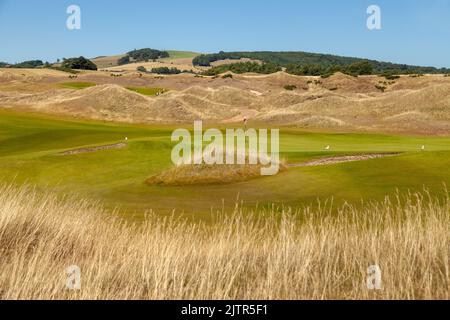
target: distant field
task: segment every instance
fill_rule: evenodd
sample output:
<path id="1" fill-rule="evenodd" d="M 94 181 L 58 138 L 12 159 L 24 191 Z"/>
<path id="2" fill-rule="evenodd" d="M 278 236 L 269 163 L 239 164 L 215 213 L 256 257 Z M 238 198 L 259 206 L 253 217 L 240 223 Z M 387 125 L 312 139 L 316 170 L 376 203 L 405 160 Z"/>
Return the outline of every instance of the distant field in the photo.
<path id="1" fill-rule="evenodd" d="M 60 83 L 60 85 L 67 88 L 76 89 L 82 89 L 92 87 L 96 85 L 95 83 L 89 82 L 68 82 L 64 83 Z"/>
<path id="2" fill-rule="evenodd" d="M 335 204 L 341 204 L 346 201 L 357 204 L 361 201 L 380 200 L 386 195 L 411 191 L 421 191 L 425 187 L 436 195 L 442 194 L 444 183 L 450 186 L 450 137 L 397 136 L 393 135 L 320 133 L 306 132 L 293 129 L 281 129 L 281 156 L 290 163 L 300 163 L 308 160 L 331 156 L 379 152 L 402 152 L 400 156 L 318 167 L 292 168 L 276 176 L 223 185 L 173 187 L 151 186 L 144 184 L 147 178 L 171 167 L 170 156 L 172 145 L 170 138 L 173 127 L 129 125 L 87 121 L 72 121 L 44 116 L 0 111 L 0 176 L 2 182 L 30 183 L 43 190 L 53 190 L 60 194 L 71 193 L 98 200 L 108 208 L 120 207 L 124 214 L 141 216 L 145 210 L 155 209 L 162 213 L 169 213 L 174 209 L 196 218 L 207 218 L 211 208 L 219 209 L 223 206 L 231 208 L 239 197 L 247 207 L 264 206 L 272 203 L 285 204 L 297 207 L 317 204 L 317 200 L 334 199 Z M 105 145 L 124 141 L 128 137 L 127 148 L 66 156 L 56 155 L 62 151 L 83 147 Z M 420 151 L 422 145 L 426 145 L 426 151 Z M 327 145 L 331 146 L 330 150 L 324 150 Z"/>
<path id="3" fill-rule="evenodd" d="M 154 61 L 144 62 L 135 62 L 123 65 L 107 68 L 107 70 L 112 71 L 136 71 L 138 67 L 144 67 L 150 72 L 152 68 L 156 68 L 165 67 L 170 68 L 175 67 L 183 71 L 197 70 L 201 70 L 201 68 L 197 68 L 193 66 L 190 58 L 184 59 L 173 59 L 167 58 L 170 60 L 160 60 L 153 62 Z"/>
<path id="4" fill-rule="evenodd" d="M 167 91 L 166 89 L 160 88 L 138 87 L 127 87 L 125 88 L 129 90 L 143 95 L 150 96 L 155 96 L 159 93 L 163 93 Z M 97 85 L 96 83 L 88 82 L 68 82 L 64 83 L 60 83 L 59 85 L 66 88 L 75 89 L 79 90 L 95 86 Z"/>
<path id="5" fill-rule="evenodd" d="M 117 66 L 117 61 L 124 56 L 125 56 L 123 53 L 122 55 L 108 56 L 100 57 L 92 59 L 91 60 L 92 62 L 96 64 L 99 69 L 106 68 L 110 67 Z"/>
<path id="6" fill-rule="evenodd" d="M 196 56 L 200 55 L 200 53 L 193 52 L 189 51 L 181 51 L 171 50 L 167 50 L 167 51 L 169 54 L 169 58 L 165 58 L 168 59 L 178 59 L 193 58 Z M 163 60 L 165 59 L 160 59 Z"/>
<path id="7" fill-rule="evenodd" d="M 181 66 L 183 70 L 188 70 L 194 68 L 192 64 L 192 59 L 200 54 L 195 52 L 188 51 L 166 50 L 169 54 L 169 58 L 158 59 L 159 63 L 155 63 L 151 61 L 132 62 L 129 64 L 119 66 L 117 63 L 118 60 L 125 55 L 105 56 L 91 59 L 91 61 L 95 63 L 99 69 L 124 70 L 132 71 L 136 70 L 136 66 L 144 66 L 147 68 L 165 66 L 167 65 L 161 65 L 161 63 L 171 64 L 173 63 Z"/>
<path id="8" fill-rule="evenodd" d="M 138 87 L 126 87 L 126 89 L 127 89 L 134 92 L 148 96 L 155 96 L 159 93 L 162 93 L 166 91 L 165 89 L 161 88 L 156 88 Z"/>

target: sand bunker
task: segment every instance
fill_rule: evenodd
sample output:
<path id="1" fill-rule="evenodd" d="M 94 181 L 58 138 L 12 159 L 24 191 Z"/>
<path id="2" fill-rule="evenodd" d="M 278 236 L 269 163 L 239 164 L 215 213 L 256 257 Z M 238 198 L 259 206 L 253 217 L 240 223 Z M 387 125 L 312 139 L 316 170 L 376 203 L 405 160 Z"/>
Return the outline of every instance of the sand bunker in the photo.
<path id="1" fill-rule="evenodd" d="M 124 148 L 128 145 L 125 143 L 119 143 L 115 144 L 105 145 L 99 146 L 82 148 L 70 150 L 59 153 L 57 154 L 60 155 L 73 155 L 85 153 L 90 153 L 104 150 L 119 149 Z"/>
<path id="2" fill-rule="evenodd" d="M 359 161 L 363 161 L 367 160 L 380 158 L 394 156 L 400 153 L 382 153 L 380 154 L 367 154 L 361 155 L 345 156 L 341 156 L 329 157 L 296 164 L 289 164 L 288 167 L 304 167 L 319 166 L 335 164 L 342 163 Z"/>

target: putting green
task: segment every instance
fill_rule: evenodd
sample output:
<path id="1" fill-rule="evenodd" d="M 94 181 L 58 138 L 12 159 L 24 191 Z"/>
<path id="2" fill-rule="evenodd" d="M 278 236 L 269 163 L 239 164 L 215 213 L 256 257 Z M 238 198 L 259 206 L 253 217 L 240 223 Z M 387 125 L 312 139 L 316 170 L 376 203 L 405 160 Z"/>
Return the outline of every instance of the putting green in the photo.
<path id="1" fill-rule="evenodd" d="M 62 194 L 73 193 L 100 201 L 109 208 L 119 207 L 124 214 L 141 216 L 144 211 L 152 209 L 161 214 L 171 213 L 173 209 L 197 217 L 208 217 L 211 208 L 233 207 L 238 197 L 248 206 L 267 205 L 274 203 L 296 206 L 309 205 L 332 198 L 337 205 L 346 201 L 352 203 L 381 199 L 396 192 L 421 191 L 425 187 L 434 195 L 444 195 L 443 183 L 450 185 L 450 137 L 427 137 L 372 134 L 347 134 L 303 132 L 296 129 L 281 129 L 280 140 L 281 157 L 292 163 L 296 163 L 323 157 L 366 153 L 403 152 L 398 156 L 324 166 L 293 168 L 276 176 L 263 178 L 227 185 L 190 186 L 176 187 L 149 186 L 144 183 L 145 179 L 171 166 L 170 155 L 173 144 L 170 140 L 173 127 L 117 124 L 89 121 L 79 121 L 47 116 L 17 113 L 3 110 L 0 114 L 0 178 L 2 182 L 27 183 Z M 61 151 L 84 147 L 113 144 L 124 141 L 128 137 L 127 147 L 66 156 L 56 155 Z M 330 150 L 324 150 L 329 144 Z M 425 151 L 420 150 L 425 144 Z"/>

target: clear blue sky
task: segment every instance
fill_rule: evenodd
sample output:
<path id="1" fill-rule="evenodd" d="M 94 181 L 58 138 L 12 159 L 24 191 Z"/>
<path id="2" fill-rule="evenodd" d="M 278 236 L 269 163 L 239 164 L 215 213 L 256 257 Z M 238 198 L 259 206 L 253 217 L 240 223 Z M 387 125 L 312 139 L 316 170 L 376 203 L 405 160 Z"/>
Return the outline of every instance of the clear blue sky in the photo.
<path id="1" fill-rule="evenodd" d="M 173 0 L 169 1 L 137 0 L 118 1 L 112 0 L 45 0 L 35 1 L 13 0 L 0 0 L 0 61 L 14 62 L 31 59 L 39 59 L 53 61 L 57 58 L 79 56 L 91 57 L 122 53 L 136 48 L 149 47 L 159 49 L 174 49 L 204 52 L 247 50 L 306 51 L 376 59 L 401 63 L 442 67 L 450 67 L 450 0 L 300 0 L 229 0 L 225 1 L 207 0 Z M 372 4 L 378 4 L 382 10 L 382 31 L 369 31 L 366 26 L 366 8 Z M 82 29 L 69 31 L 66 27 L 66 8 L 73 3 L 81 7 Z"/>

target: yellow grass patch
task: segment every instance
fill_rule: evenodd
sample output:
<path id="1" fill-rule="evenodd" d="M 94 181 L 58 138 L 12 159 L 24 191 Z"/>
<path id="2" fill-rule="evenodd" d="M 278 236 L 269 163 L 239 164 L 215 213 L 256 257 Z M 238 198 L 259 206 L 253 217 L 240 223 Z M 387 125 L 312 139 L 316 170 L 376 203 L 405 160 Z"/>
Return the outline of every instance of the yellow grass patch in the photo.
<path id="1" fill-rule="evenodd" d="M 262 165 L 252 165 L 248 164 L 240 165 L 210 165 L 203 164 L 199 165 L 185 165 L 175 166 L 165 171 L 153 176 L 146 180 L 146 184 L 155 185 L 178 186 L 185 185 L 214 184 L 224 184 L 244 181 L 261 177 L 261 171 Z M 287 169 L 286 165 L 282 162 L 280 165 L 280 172 L 281 172 Z"/>

